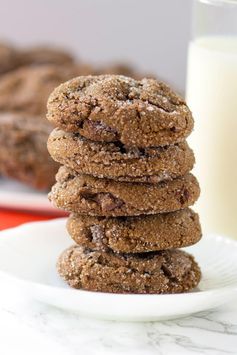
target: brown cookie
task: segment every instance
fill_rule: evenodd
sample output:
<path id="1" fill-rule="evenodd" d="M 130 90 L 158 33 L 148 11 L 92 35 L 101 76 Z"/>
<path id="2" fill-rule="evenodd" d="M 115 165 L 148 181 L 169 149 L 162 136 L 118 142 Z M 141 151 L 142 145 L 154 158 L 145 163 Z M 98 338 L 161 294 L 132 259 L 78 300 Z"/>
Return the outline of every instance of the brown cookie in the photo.
<path id="1" fill-rule="evenodd" d="M 27 112 L 33 114 L 45 114 L 46 110 L 46 102 L 49 94 L 57 85 L 75 75 L 75 68 L 71 67 L 51 65 L 41 65 L 43 66 L 27 67 L 23 67 L 3 75 L 0 82 L 0 111 L 4 111 Z"/>
<path id="2" fill-rule="evenodd" d="M 67 223 L 67 228 L 70 235 L 77 244 L 89 249 L 106 251 L 111 250 L 120 253 L 141 253 L 176 248 L 180 248 L 195 244 L 201 239 L 201 229 L 198 215 L 190 209 L 185 209 L 175 212 L 152 215 L 145 215 L 134 217 L 110 217 L 110 218 L 86 216 L 82 215 L 71 214 Z"/>
<path id="3" fill-rule="evenodd" d="M 63 252 L 58 261 L 57 266 L 60 276 L 72 287 L 85 290 L 115 293 L 131 293 L 146 294 L 151 293 L 161 294 L 186 292 L 191 290 L 197 286 L 201 277 L 201 273 L 198 265 L 192 256 L 183 251 L 173 249 L 164 251 L 139 254 L 134 255 L 130 254 L 119 254 L 111 252 L 95 251 L 78 246 L 73 246 Z"/>
<path id="4" fill-rule="evenodd" d="M 162 146 L 179 142 L 185 139 L 190 133 L 193 127 L 193 119 L 191 113 L 183 99 L 172 91 L 167 85 L 154 79 L 145 79 L 138 81 L 124 76 L 114 75 L 103 75 L 99 76 L 88 76 L 75 78 L 61 85 L 53 91 L 48 100 L 48 119 L 57 126 L 67 131 L 79 133 L 89 139 L 98 141 L 109 142 L 120 142 L 127 146 L 145 147 L 156 146 Z"/>
<path id="5" fill-rule="evenodd" d="M 0 43 L 0 75 L 14 69 L 20 65 L 20 59 L 17 51 L 12 47 L 6 44 L 2 43 Z"/>
<path id="6" fill-rule="evenodd" d="M 95 68 L 94 73 L 96 75 L 122 75 L 135 78 L 136 77 L 136 73 L 134 68 L 131 66 L 127 64 L 123 63 L 111 63 L 106 65 L 105 65 Z"/>
<path id="7" fill-rule="evenodd" d="M 32 65 L 53 64 L 63 65 L 66 64 L 71 64 L 75 61 L 74 60 L 73 56 L 65 50 L 54 47 L 40 46 L 35 46 L 37 47 L 32 47 L 21 51 L 20 54 L 21 61 L 23 65 Z"/>
<path id="8" fill-rule="evenodd" d="M 55 206 L 70 212 L 74 212 L 78 214 L 87 214 L 93 216 L 129 216 L 145 214 L 153 214 L 176 211 L 192 205 L 197 200 L 200 191 L 198 183 L 195 177 L 191 173 L 171 181 L 154 184 L 119 182 L 112 180 L 95 178 L 88 175 L 77 175 L 72 171 L 62 166 L 56 176 L 57 183 L 53 186 L 49 197 Z"/>
<path id="9" fill-rule="evenodd" d="M 48 145 L 49 152 L 53 159 L 63 164 L 80 173 L 93 175 L 97 177 L 114 179 L 120 181 L 145 182 L 156 183 L 160 181 L 169 180 L 184 175 L 191 170 L 194 164 L 194 156 L 192 151 L 186 142 L 179 143 L 163 147 L 149 148 L 129 148 L 117 143 L 112 143 L 92 142 L 82 137 L 78 134 L 68 133 L 56 128 L 51 134 L 49 138 Z"/>
<path id="10" fill-rule="evenodd" d="M 50 124 L 41 117 L 25 114 L 9 113 L 0 113 L 0 174 L 16 179 L 38 189 L 48 190 L 51 187 L 55 180 L 55 175 L 58 169 L 58 164 L 53 161 L 49 155 L 46 146 L 48 135 L 52 128 Z"/>
<path id="11" fill-rule="evenodd" d="M 155 78 L 155 74 L 145 74 L 147 75 L 138 72 L 133 66 L 125 63 L 121 63 L 117 62 L 118 63 L 112 63 L 98 67 L 93 71 L 93 75 L 103 75 L 108 74 L 117 75 L 121 75 L 133 78 L 137 80 L 140 80 L 145 77 L 148 78 Z"/>

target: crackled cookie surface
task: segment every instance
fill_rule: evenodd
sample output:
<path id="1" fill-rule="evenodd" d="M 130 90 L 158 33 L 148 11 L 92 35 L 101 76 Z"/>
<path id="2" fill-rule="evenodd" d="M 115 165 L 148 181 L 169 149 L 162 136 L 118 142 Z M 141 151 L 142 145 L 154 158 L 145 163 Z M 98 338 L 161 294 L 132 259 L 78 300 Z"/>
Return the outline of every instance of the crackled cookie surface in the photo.
<path id="1" fill-rule="evenodd" d="M 143 215 L 135 217 L 116 217 L 112 218 L 96 217 L 81 215 L 71 214 L 67 223 L 67 228 L 70 235 L 75 242 L 80 245 L 90 249 L 106 251 L 110 250 L 121 253 L 139 253 L 185 247 L 197 243 L 201 237 L 201 229 L 198 216 L 195 212 L 188 208 L 180 211 L 154 215 Z"/>
<path id="2" fill-rule="evenodd" d="M 111 252 L 94 251 L 78 246 L 73 246 L 62 253 L 57 264 L 59 275 L 72 287 L 92 291 L 96 291 L 118 293 L 155 293 L 159 294 L 187 292 L 196 287 L 200 280 L 201 274 L 199 267 L 192 256 L 180 250 L 170 250 L 132 255 L 130 254 L 119 254 Z"/>
<path id="3" fill-rule="evenodd" d="M 124 76 L 116 75 L 101 75 L 97 76 L 83 76 L 75 78 L 57 87 L 50 96 L 48 102 L 48 119 L 56 125 L 66 131 L 75 132 L 79 133 L 83 136 L 94 141 L 113 142 L 120 142 L 127 146 L 145 147 L 156 146 L 161 146 L 182 141 L 189 135 L 193 127 L 193 120 L 192 115 L 184 100 L 174 92 L 165 84 L 154 79 L 143 79 L 139 81 Z"/>
<path id="4" fill-rule="evenodd" d="M 145 182 L 156 183 L 160 181 L 169 180 L 184 175 L 192 169 L 195 159 L 192 151 L 186 142 L 179 143 L 163 147 L 149 148 L 130 148 L 118 143 L 113 143 L 93 142 L 80 136 L 79 134 L 68 133 L 56 128 L 50 135 L 48 142 L 48 146 L 49 152 L 53 159 L 66 166 L 80 173 L 92 175 L 97 177 L 114 179 L 118 181 Z"/>
<path id="5" fill-rule="evenodd" d="M 49 197 L 55 206 L 70 212 L 75 212 L 79 214 L 86 214 L 94 216 L 129 216 L 145 214 L 154 214 L 174 211 L 185 208 L 192 205 L 197 200 L 200 191 L 198 183 L 195 177 L 191 173 L 171 181 L 154 184 L 138 183 L 118 182 L 113 180 L 96 178 L 88 175 L 77 175 L 71 170 L 65 167 L 61 167 L 56 177 L 57 183 L 53 186 Z"/>

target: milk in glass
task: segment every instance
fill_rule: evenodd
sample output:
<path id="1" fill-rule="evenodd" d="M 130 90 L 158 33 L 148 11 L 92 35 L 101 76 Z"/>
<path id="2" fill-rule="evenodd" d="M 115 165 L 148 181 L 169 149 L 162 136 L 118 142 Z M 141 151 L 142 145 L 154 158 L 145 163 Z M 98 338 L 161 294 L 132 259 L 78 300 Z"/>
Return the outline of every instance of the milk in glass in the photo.
<path id="1" fill-rule="evenodd" d="M 196 165 L 194 171 L 200 183 L 202 192 L 196 208 L 199 212 L 204 232 L 210 232 L 219 233 L 237 238 L 237 36 L 223 35 L 213 35 L 196 38 L 189 44 L 186 99 L 195 119 L 195 128 L 193 133 L 190 137 L 189 142 L 196 155 Z"/>

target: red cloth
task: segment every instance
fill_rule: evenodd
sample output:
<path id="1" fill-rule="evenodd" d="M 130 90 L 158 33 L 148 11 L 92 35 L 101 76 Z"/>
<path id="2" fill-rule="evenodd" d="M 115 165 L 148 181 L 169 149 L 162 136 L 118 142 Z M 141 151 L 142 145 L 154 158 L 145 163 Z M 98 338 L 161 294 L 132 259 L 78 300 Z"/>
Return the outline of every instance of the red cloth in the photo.
<path id="1" fill-rule="evenodd" d="M 6 210 L 0 210 L 0 230 L 17 226 L 23 223 L 30 222 L 34 221 L 47 220 L 55 218 L 55 216 L 51 216 L 43 215 L 32 213 L 23 212 Z"/>

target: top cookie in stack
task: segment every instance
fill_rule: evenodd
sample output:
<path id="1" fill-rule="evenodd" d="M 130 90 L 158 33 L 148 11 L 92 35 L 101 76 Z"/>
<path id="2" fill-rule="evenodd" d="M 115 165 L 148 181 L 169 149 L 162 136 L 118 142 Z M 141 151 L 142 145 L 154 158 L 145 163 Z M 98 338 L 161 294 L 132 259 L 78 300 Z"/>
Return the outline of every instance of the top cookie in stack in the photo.
<path id="1" fill-rule="evenodd" d="M 200 192 L 198 182 L 190 172 L 194 164 L 194 156 L 185 139 L 191 133 L 193 126 L 192 114 L 183 100 L 166 85 L 153 79 L 145 79 L 138 81 L 124 76 L 112 75 L 100 75 L 75 78 L 59 86 L 49 97 L 47 117 L 56 127 L 48 139 L 48 148 L 53 159 L 65 166 L 60 168 L 49 198 L 56 206 L 72 213 L 68 222 L 68 231 L 78 245 L 64 252 L 58 262 L 59 273 L 71 286 L 96 291 L 119 292 L 154 293 L 181 292 L 189 290 L 196 286 L 200 279 L 200 271 L 192 256 L 172 248 L 182 247 L 196 243 L 201 238 L 201 230 L 198 217 L 189 207 L 197 200 Z"/>
<path id="2" fill-rule="evenodd" d="M 101 76 L 89 76 L 76 78 L 60 86 L 51 94 L 48 104 L 48 119 L 62 129 L 68 132 L 78 133 L 86 138 L 94 141 L 107 142 L 118 142 L 129 147 L 137 147 L 142 148 L 167 145 L 177 143 L 184 140 L 190 133 L 193 127 L 193 119 L 190 111 L 182 98 L 176 94 L 166 85 L 153 79 L 145 79 L 138 81 L 122 76 L 103 75 Z"/>

